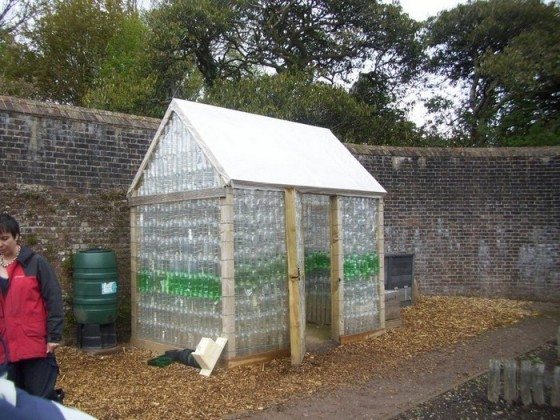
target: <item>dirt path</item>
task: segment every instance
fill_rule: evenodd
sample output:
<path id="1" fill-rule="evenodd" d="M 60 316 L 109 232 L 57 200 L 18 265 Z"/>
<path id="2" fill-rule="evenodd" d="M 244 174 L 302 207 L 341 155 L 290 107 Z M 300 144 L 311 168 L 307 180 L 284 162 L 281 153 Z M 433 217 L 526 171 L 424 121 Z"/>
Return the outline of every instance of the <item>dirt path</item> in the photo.
<path id="1" fill-rule="evenodd" d="M 400 368 L 383 377 L 376 377 L 363 386 L 345 388 L 329 393 L 321 393 L 309 398 L 293 400 L 288 404 L 278 405 L 258 413 L 241 417 L 260 419 L 310 418 L 337 419 L 345 418 L 376 419 L 390 418 L 462 383 L 486 371 L 489 358 L 510 358 L 527 352 L 550 340 L 555 339 L 559 323 L 558 312 L 553 316 L 527 318 L 515 325 L 491 331 L 450 348 L 419 355 L 402 363 Z"/>

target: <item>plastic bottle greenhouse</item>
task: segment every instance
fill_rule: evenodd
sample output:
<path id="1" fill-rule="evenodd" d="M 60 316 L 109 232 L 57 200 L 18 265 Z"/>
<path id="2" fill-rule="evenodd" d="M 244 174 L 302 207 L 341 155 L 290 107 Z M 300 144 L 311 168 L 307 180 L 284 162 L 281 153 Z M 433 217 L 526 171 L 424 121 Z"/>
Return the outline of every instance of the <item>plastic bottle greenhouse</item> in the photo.
<path id="1" fill-rule="evenodd" d="M 134 345 L 157 351 L 175 348 L 195 349 L 202 337 L 228 339 L 220 360 L 229 366 L 288 355 L 295 365 L 302 362 L 309 331 L 320 329 L 327 331 L 326 339 L 342 343 L 365 338 L 384 330 L 383 227 L 383 189 L 329 130 L 197 103 L 173 99 L 128 192 L 131 210 L 132 340 Z"/>

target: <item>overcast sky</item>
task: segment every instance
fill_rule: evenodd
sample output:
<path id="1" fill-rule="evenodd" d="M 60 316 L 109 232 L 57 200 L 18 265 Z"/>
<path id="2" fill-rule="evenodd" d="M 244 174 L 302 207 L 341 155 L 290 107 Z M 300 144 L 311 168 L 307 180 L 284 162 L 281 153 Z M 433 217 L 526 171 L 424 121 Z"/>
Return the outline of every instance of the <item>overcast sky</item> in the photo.
<path id="1" fill-rule="evenodd" d="M 400 0 L 400 3 L 404 11 L 409 14 L 410 17 L 420 21 L 424 20 L 431 16 L 435 16 L 439 11 L 450 9 L 461 3 L 465 3 L 465 1 L 455 0 Z"/>

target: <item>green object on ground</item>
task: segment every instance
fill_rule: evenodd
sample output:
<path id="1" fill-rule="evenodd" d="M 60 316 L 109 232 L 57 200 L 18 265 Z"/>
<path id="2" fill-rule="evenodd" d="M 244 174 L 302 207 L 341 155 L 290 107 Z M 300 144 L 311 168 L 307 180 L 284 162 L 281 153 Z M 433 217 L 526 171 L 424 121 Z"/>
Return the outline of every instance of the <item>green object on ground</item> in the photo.
<path id="1" fill-rule="evenodd" d="M 175 359 L 171 357 L 164 355 L 162 355 L 148 360 L 148 365 L 153 366 L 160 367 L 164 367 L 168 366 L 174 362 L 175 362 Z"/>

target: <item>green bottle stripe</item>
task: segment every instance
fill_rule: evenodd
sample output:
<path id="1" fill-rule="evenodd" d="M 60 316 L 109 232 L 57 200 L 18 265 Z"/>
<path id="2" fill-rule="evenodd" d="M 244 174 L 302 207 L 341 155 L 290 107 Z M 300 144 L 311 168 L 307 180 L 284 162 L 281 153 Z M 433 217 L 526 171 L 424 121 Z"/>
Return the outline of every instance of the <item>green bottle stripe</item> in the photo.
<path id="1" fill-rule="evenodd" d="M 137 282 L 138 291 L 142 293 L 162 293 L 172 295 L 211 299 L 218 300 L 221 296 L 221 282 L 220 277 L 206 273 L 194 273 L 172 272 L 160 270 L 151 271 L 146 269 L 138 271 Z"/>

